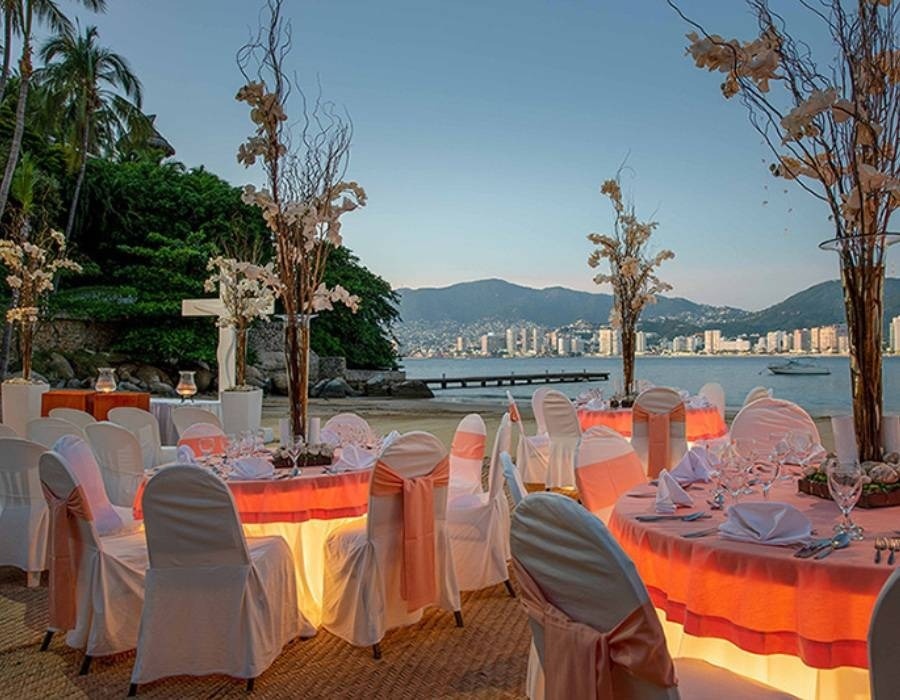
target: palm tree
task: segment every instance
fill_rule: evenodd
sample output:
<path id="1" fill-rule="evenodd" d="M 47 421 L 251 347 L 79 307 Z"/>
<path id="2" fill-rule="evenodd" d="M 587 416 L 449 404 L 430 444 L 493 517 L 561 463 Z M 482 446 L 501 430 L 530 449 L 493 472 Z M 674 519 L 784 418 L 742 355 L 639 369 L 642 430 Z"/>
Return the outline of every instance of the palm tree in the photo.
<path id="1" fill-rule="evenodd" d="M 72 126 L 71 143 L 75 146 L 74 159 L 78 171 L 64 236 L 68 242 L 73 230 L 76 212 L 86 170 L 88 155 L 112 150 L 120 137 L 131 129 L 135 122 L 145 118 L 140 111 L 141 97 L 141 84 L 123 57 L 98 44 L 98 32 L 96 27 L 89 25 L 81 35 L 66 32 L 49 39 L 42 48 L 40 54 L 46 65 L 42 72 L 50 93 L 59 99 L 64 122 Z"/>

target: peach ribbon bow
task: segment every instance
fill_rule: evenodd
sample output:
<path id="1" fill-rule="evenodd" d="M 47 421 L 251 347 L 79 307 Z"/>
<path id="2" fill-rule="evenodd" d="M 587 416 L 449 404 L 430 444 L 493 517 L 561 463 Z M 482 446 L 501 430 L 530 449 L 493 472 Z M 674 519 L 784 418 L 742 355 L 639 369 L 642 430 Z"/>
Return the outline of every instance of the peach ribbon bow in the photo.
<path id="1" fill-rule="evenodd" d="M 485 434 L 463 431 L 457 431 L 454 436 L 451 446 L 451 454 L 455 457 L 465 459 L 483 459 L 485 450 L 486 438 Z"/>
<path id="2" fill-rule="evenodd" d="M 671 422 L 685 422 L 685 413 L 684 404 L 680 404 L 671 411 L 663 413 L 653 413 L 640 406 L 633 407 L 633 423 L 647 423 L 648 439 L 648 477 L 656 478 L 661 470 L 670 466 L 670 444 Z"/>
<path id="3" fill-rule="evenodd" d="M 49 577 L 49 628 L 60 631 L 66 631 L 74 628 L 76 620 L 76 584 L 78 576 L 78 555 L 75 546 L 78 536 L 77 518 L 92 522 L 92 516 L 89 504 L 81 485 L 74 488 L 65 499 L 58 497 L 42 481 L 42 489 L 49 508 L 49 536 L 48 541 Z"/>
<path id="4" fill-rule="evenodd" d="M 629 614 L 610 632 L 602 632 L 588 625 L 575 621 L 547 600 L 537 583 L 532 579 L 520 562 L 513 558 L 512 569 L 522 590 L 521 600 L 527 614 L 544 629 L 544 663 L 546 695 L 548 700 L 604 700 L 615 697 L 612 679 L 612 666 L 623 667 L 636 676 L 662 687 L 674 687 L 677 683 L 674 666 L 657 616 L 649 601 Z"/>
<path id="5" fill-rule="evenodd" d="M 435 602 L 438 597 L 436 576 L 434 488 L 449 485 L 449 460 L 445 456 L 430 473 L 419 477 L 404 478 L 380 460 L 376 463 L 371 485 L 371 493 L 376 496 L 402 494 L 403 508 L 403 539 L 401 596 L 407 603 L 407 611 L 412 612 Z"/>
<path id="6" fill-rule="evenodd" d="M 508 410 L 510 418 L 510 422 L 517 423 L 521 421 L 521 417 L 516 402 L 510 402 L 508 406 Z"/>

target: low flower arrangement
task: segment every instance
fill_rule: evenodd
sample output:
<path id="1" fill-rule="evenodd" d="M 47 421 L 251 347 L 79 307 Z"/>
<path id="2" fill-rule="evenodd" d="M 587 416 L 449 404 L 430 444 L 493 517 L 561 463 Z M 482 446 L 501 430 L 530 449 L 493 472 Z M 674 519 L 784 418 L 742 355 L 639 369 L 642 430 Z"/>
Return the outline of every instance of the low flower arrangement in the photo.
<path id="1" fill-rule="evenodd" d="M 302 450 L 297 456 L 296 461 L 296 467 L 324 466 L 328 466 L 332 464 L 334 457 L 334 447 L 328 444 L 316 444 L 304 445 Z M 273 451 L 273 463 L 276 468 L 291 468 L 295 465 L 292 461 L 288 450 L 285 446 L 280 446 Z"/>
<path id="2" fill-rule="evenodd" d="M 863 487 L 861 496 L 857 506 L 863 508 L 886 507 L 900 505 L 900 453 L 895 452 L 884 455 L 883 461 L 866 461 L 861 464 L 863 472 Z M 798 482 L 798 487 L 801 492 L 827 499 L 831 498 L 828 487 L 827 468 L 837 460 L 836 456 L 830 453 L 827 458 L 818 465 L 807 467 L 802 478 Z"/>

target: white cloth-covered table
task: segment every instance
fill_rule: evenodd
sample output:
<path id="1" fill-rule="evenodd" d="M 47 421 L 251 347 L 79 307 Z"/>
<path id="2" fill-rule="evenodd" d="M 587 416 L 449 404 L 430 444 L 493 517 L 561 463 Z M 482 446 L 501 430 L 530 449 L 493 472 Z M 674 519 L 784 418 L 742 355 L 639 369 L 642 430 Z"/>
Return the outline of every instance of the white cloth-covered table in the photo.
<path id="1" fill-rule="evenodd" d="M 223 417 L 221 401 L 217 400 L 201 399 L 183 401 L 176 398 L 159 398 L 153 397 L 150 402 L 150 410 L 157 419 L 159 426 L 161 445 L 166 446 L 173 446 L 177 444 L 179 437 L 172 419 L 172 411 L 180 405 L 189 405 L 207 410 L 215 414 L 221 421 Z"/>

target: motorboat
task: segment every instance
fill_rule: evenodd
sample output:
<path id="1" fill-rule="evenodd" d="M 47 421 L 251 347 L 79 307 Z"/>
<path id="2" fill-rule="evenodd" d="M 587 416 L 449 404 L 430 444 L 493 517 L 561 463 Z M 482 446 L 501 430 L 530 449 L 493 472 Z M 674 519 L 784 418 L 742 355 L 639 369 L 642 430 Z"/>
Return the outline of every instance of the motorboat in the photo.
<path id="1" fill-rule="evenodd" d="M 784 363 L 767 365 L 770 373 L 781 375 L 830 375 L 829 369 L 810 362 L 806 362 L 792 359 Z"/>

